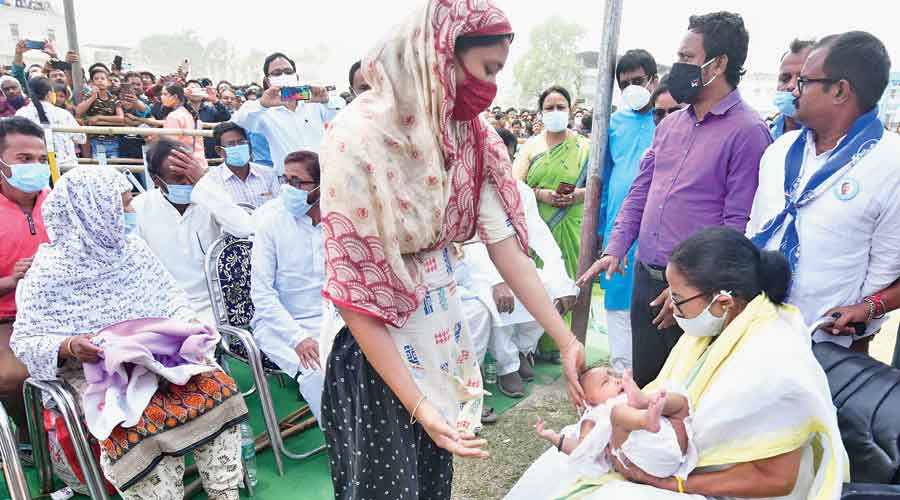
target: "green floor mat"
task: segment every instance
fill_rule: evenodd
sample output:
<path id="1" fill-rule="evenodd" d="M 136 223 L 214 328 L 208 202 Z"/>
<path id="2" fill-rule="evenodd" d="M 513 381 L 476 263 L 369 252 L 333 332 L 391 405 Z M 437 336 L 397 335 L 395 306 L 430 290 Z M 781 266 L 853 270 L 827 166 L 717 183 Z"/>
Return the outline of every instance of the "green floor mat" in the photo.
<path id="1" fill-rule="evenodd" d="M 258 484 L 253 498 L 260 500 L 277 500 L 289 498 L 303 500 L 329 500 L 333 498 L 333 493 L 327 453 L 321 453 L 302 462 L 284 458 L 285 476 L 279 477 L 276 472 L 274 458 L 270 449 L 257 455 Z M 592 320 L 588 331 L 587 352 L 588 364 L 607 359 L 609 354 L 605 323 L 605 316 L 602 312 L 602 300 L 598 300 L 595 293 L 592 309 Z M 296 383 L 289 379 L 283 388 L 273 376 L 269 383 L 279 418 L 299 408 L 302 403 L 299 399 Z M 324 436 L 317 427 L 287 440 L 286 444 L 293 452 L 302 452 L 319 446 L 324 443 Z M 536 384 L 550 384 L 560 376 L 562 366 L 548 363 L 538 363 L 535 367 L 536 381 L 528 384 L 525 391 L 530 394 Z M 486 388 L 493 394 L 485 398 L 485 404 L 494 407 L 498 413 L 502 413 L 524 400 L 509 398 L 501 394 L 493 384 Z M 265 428 L 258 397 L 255 393 L 246 399 L 250 414 L 250 422 L 256 434 L 264 432 Z M 231 362 L 233 374 L 241 387 L 250 387 L 252 380 L 247 366 L 238 362 Z M 37 474 L 35 468 L 26 468 L 25 472 L 31 488 L 33 497 L 37 497 Z M 9 496 L 4 482 L 0 487 L 0 500 L 7 500 Z M 207 499 L 204 492 L 192 497 L 199 500 Z M 84 496 L 75 496 L 76 500 L 88 498 Z M 191 482 L 195 477 L 186 478 Z M 58 488 L 63 484 L 57 481 Z"/>

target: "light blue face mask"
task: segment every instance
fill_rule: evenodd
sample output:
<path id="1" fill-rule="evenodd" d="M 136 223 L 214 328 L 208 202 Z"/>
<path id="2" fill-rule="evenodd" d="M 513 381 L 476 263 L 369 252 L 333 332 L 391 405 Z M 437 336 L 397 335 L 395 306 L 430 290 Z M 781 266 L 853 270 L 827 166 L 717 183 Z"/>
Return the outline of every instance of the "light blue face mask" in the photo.
<path id="1" fill-rule="evenodd" d="M 797 111 L 794 94 L 789 91 L 777 91 L 774 100 L 774 105 L 781 113 L 787 117 L 794 118 Z"/>
<path id="2" fill-rule="evenodd" d="M 313 191 L 309 192 L 296 188 L 288 184 L 282 185 L 281 197 L 285 207 L 294 217 L 299 217 L 307 214 L 313 205 L 308 202 L 308 196 L 311 192 L 315 192 L 318 188 L 317 186 Z"/>
<path id="3" fill-rule="evenodd" d="M 165 197 L 172 203 L 178 205 L 187 205 L 191 204 L 191 194 L 194 187 L 193 185 L 182 185 L 168 184 L 163 181 L 161 181 L 166 188 L 166 192 L 164 192 Z"/>
<path id="4" fill-rule="evenodd" d="M 569 122 L 569 111 L 544 111 L 542 114 L 542 122 L 545 129 L 549 132 L 557 133 L 566 130 Z"/>
<path id="5" fill-rule="evenodd" d="M 240 144 L 234 146 L 224 147 L 225 155 L 225 163 L 230 166 L 237 167 L 242 167 L 248 164 L 250 160 L 250 144 Z"/>
<path id="6" fill-rule="evenodd" d="M 0 163 L 10 168 L 12 172 L 12 177 L 8 177 L 0 171 L 0 173 L 7 183 L 14 188 L 24 193 L 36 193 L 48 187 L 50 179 L 50 171 L 49 164 L 45 163 L 27 163 L 10 165 L 0 160 Z"/>
<path id="7" fill-rule="evenodd" d="M 127 235 L 131 233 L 136 229 L 137 225 L 137 212 L 124 212 L 122 217 L 122 221 L 125 229 L 125 234 Z"/>

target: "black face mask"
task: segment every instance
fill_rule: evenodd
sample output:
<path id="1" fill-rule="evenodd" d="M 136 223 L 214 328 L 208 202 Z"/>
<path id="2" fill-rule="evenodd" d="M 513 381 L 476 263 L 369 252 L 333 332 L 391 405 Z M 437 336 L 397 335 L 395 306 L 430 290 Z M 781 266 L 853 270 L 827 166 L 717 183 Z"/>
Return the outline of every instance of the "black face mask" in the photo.
<path id="1" fill-rule="evenodd" d="M 668 75 L 668 85 L 670 94 L 676 102 L 680 103 L 693 104 L 696 100 L 703 87 L 712 82 L 712 80 L 704 84 L 702 80 L 702 70 L 716 59 L 711 59 L 702 66 L 685 63 L 674 63 Z"/>

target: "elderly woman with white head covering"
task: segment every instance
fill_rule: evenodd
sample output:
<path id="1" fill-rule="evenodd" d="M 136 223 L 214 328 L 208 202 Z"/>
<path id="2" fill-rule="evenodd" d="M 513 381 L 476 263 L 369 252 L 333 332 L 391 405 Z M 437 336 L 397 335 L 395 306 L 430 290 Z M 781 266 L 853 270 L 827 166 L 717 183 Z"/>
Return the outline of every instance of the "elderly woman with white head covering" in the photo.
<path id="1" fill-rule="evenodd" d="M 17 292 L 18 310 L 10 347 L 27 367 L 31 377 L 41 380 L 61 378 L 80 391 L 85 385 L 82 363 L 94 363 L 104 352 L 90 341 L 93 334 L 115 323 L 142 318 L 168 318 L 192 322 L 196 318 L 183 292 L 141 239 L 128 234 L 131 195 L 128 180 L 114 169 L 79 167 L 64 175 L 41 207 L 50 243 L 41 246 Z M 246 417 L 246 408 L 232 380 L 218 370 L 204 380 L 202 390 L 219 383 L 220 393 L 230 393 L 236 417 L 221 420 L 222 413 L 188 408 L 190 398 L 203 398 L 196 375 L 187 385 L 177 387 L 181 398 L 167 398 L 173 386 L 162 386 L 156 393 L 166 404 L 149 404 L 137 426 L 122 429 L 120 425 L 101 444 L 101 466 L 108 479 L 120 492 L 123 499 L 183 498 L 184 454 L 192 450 L 210 499 L 237 500 L 241 477 L 240 438 L 236 422 Z M 172 437 L 181 436 L 176 453 L 171 453 Z M 192 440 L 184 442 L 186 429 Z"/>

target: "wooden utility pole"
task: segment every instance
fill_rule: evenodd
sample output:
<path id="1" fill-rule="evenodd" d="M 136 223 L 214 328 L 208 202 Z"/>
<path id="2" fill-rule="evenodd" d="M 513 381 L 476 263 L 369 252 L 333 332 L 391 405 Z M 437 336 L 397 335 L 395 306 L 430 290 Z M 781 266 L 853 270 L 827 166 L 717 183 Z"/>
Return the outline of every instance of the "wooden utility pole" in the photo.
<path id="1" fill-rule="evenodd" d="M 83 72 L 81 62 L 75 19 L 74 0 L 63 0 L 66 26 L 67 38 L 69 49 L 79 55 L 79 61 L 72 64 L 72 72 L 74 99 L 76 104 L 80 103 L 83 99 Z"/>
<path id="2" fill-rule="evenodd" d="M 578 271 L 579 276 L 585 272 L 597 258 L 597 228 L 599 219 L 598 215 L 602 186 L 602 168 L 608 144 L 608 133 L 617 49 L 624 0 L 606 0 L 603 21 L 603 32 L 598 59 L 598 75 L 593 114 L 591 138 L 591 151 L 585 198 Z M 588 284 L 581 291 L 573 313 L 572 329 L 579 340 L 585 342 L 590 310 L 592 284 Z"/>

